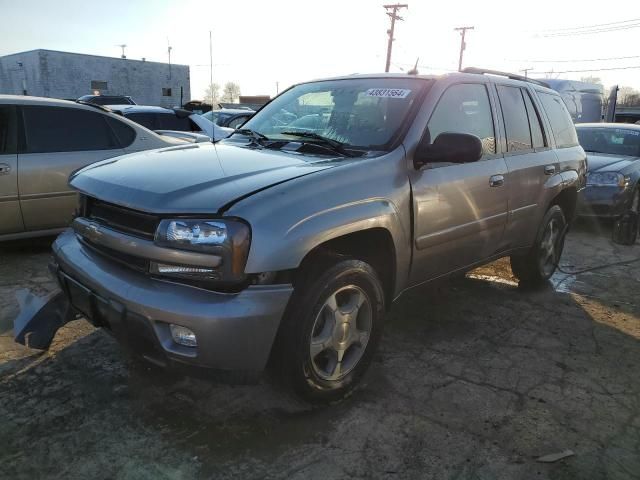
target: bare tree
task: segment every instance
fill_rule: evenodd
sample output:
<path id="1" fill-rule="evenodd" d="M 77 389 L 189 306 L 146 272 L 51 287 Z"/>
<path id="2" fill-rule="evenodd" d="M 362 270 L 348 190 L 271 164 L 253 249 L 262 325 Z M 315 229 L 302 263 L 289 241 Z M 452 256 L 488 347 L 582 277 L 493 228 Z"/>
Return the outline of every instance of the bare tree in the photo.
<path id="1" fill-rule="evenodd" d="M 240 87 L 237 83 L 233 82 L 226 82 L 224 88 L 222 98 L 223 101 L 229 103 L 235 103 L 239 98 L 241 92 Z"/>
<path id="2" fill-rule="evenodd" d="M 204 96 L 203 101 L 215 107 L 221 100 L 220 95 L 220 86 L 216 83 L 212 83 L 214 84 L 209 85 L 206 90 Z"/>
<path id="3" fill-rule="evenodd" d="M 618 91 L 617 104 L 623 106 L 637 106 L 640 102 L 640 92 L 632 87 L 626 86 L 621 86 Z"/>
<path id="4" fill-rule="evenodd" d="M 587 76 L 585 77 L 581 77 L 580 81 L 587 83 L 602 85 L 603 85 L 602 81 L 600 77 L 592 76 Z"/>

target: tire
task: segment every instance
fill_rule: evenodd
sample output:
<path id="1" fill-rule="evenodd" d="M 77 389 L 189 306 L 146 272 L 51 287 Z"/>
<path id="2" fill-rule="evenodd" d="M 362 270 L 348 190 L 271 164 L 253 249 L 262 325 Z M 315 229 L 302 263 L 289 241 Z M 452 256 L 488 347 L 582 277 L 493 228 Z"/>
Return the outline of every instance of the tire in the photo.
<path id="1" fill-rule="evenodd" d="M 519 256 L 511 256 L 510 261 L 513 274 L 520 280 L 521 284 L 528 286 L 535 286 L 543 284 L 552 276 L 558 265 L 562 252 L 568 225 L 562 209 L 557 205 L 552 205 L 543 218 L 534 244 L 527 254 Z"/>
<path id="2" fill-rule="evenodd" d="M 637 186 L 636 188 L 630 204 L 629 211 L 631 214 L 637 217 L 640 213 L 640 186 Z M 631 239 L 631 245 L 635 244 L 636 241 L 640 232 L 640 222 L 638 222 L 638 228 L 636 228 L 634 233 Z"/>
<path id="3" fill-rule="evenodd" d="M 323 267 L 317 264 L 303 274 L 304 279 L 295 289 L 277 336 L 273 352 L 275 372 L 284 384 L 304 400 L 314 403 L 325 403 L 339 400 L 349 395 L 363 377 L 377 348 L 383 327 L 385 306 L 383 288 L 378 276 L 372 267 L 363 261 L 340 257 Z"/>

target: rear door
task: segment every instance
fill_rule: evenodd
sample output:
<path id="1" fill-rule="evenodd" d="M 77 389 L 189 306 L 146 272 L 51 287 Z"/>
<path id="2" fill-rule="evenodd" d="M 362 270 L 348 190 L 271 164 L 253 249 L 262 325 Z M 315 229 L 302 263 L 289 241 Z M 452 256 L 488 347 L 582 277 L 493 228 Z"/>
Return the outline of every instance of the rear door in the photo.
<path id="1" fill-rule="evenodd" d="M 469 133 L 477 136 L 482 140 L 484 155 L 479 161 L 464 164 L 436 163 L 428 164 L 418 171 L 410 170 L 414 204 L 415 250 L 410 282 L 416 284 L 471 265 L 491 256 L 500 250 L 508 210 L 506 178 L 507 170 L 503 157 L 497 150 L 495 112 L 485 83 L 462 83 L 449 86 L 440 97 L 428 123 L 428 134 L 432 143 L 441 132 Z"/>
<path id="2" fill-rule="evenodd" d="M 24 227 L 20 210 L 18 186 L 17 145 L 17 127 L 16 108 L 12 105 L 0 105 L 0 235 L 21 232 Z"/>
<path id="3" fill-rule="evenodd" d="M 68 180 L 71 173 L 91 163 L 124 153 L 112 130 L 101 113 L 88 110 L 65 107 L 39 106 L 22 106 L 21 111 L 23 123 L 23 134 L 20 139 L 18 159 L 18 183 L 20 194 L 20 203 L 26 231 L 64 227 L 70 222 L 77 203 L 76 193 L 69 187 Z"/>
<path id="4" fill-rule="evenodd" d="M 526 246 L 531 241 L 537 229 L 540 210 L 541 193 L 549 176 L 555 174 L 558 168 L 557 159 L 545 135 L 539 110 L 534 104 L 533 98 L 527 88 L 511 85 L 497 84 L 496 88 L 502 113 L 502 120 L 506 141 L 505 159 L 509 172 L 509 217 L 505 237 L 508 247 Z"/>

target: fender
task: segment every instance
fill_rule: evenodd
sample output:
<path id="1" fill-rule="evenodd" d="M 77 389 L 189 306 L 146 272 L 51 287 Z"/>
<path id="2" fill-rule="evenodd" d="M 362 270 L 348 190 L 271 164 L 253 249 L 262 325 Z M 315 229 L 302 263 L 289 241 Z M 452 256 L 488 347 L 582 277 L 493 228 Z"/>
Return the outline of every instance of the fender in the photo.
<path id="1" fill-rule="evenodd" d="M 284 236 L 277 241 L 277 247 L 272 249 L 268 255 L 263 255 L 259 252 L 253 251 L 247 262 L 246 271 L 250 273 L 291 269 L 298 267 L 306 255 L 315 248 L 328 241 L 352 233 L 377 228 L 381 228 L 389 232 L 394 244 L 396 252 L 396 266 L 402 272 L 402 266 L 408 266 L 410 255 L 408 251 L 398 247 L 408 244 L 407 233 L 403 227 L 398 210 L 392 202 L 383 198 L 371 198 L 325 209 L 314 213 L 298 221 L 289 227 Z M 261 244 L 256 242 L 256 246 Z"/>

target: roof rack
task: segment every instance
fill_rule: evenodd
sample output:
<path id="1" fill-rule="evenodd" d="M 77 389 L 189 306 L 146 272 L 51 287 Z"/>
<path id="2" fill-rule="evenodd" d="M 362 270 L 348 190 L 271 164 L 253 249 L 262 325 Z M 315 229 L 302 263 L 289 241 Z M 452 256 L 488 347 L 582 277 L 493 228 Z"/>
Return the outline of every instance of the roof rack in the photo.
<path id="1" fill-rule="evenodd" d="M 106 112 L 111 112 L 113 111 L 109 108 L 105 106 L 96 104 L 82 100 L 75 100 L 75 103 L 99 109 Z"/>
<path id="2" fill-rule="evenodd" d="M 510 79 L 523 81 L 536 84 L 547 88 L 551 88 L 546 82 L 539 80 L 515 74 L 493 70 L 473 67 L 467 67 L 460 71 L 463 73 L 480 74 L 487 74 L 501 76 L 506 77 Z"/>

